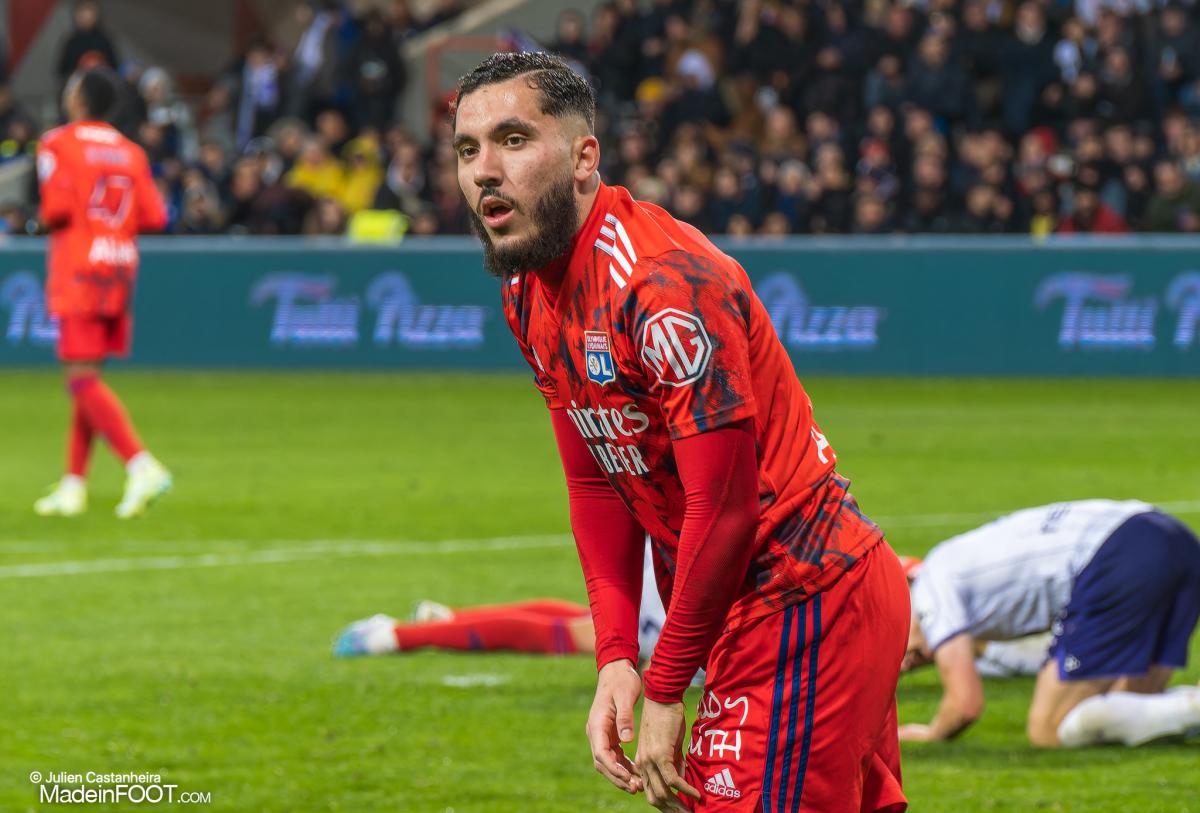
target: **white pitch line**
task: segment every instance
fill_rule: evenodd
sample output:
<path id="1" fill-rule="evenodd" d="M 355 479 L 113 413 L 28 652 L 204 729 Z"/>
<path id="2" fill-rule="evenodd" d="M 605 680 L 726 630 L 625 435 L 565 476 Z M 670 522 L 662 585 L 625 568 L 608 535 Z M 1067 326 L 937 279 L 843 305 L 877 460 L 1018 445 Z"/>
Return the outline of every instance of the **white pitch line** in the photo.
<path id="1" fill-rule="evenodd" d="M 571 539 L 565 535 L 549 535 L 482 539 L 446 540 L 438 542 L 338 541 L 320 541 L 306 546 L 258 550 L 241 553 L 213 553 L 190 556 L 178 555 L 30 563 L 0 566 L 0 579 L 103 573 L 186 569 L 284 563 L 338 557 L 470 553 L 543 548 L 565 546 Z"/>
<path id="2" fill-rule="evenodd" d="M 289 546 L 245 552 L 155 556 L 15 564 L 0 567 L 0 579 L 26 578 L 101 573 L 181 570 L 185 569 L 284 563 L 342 557 L 474 553 L 559 547 L 571 542 L 570 535 L 544 535 L 412 542 L 377 540 L 278 540 L 273 543 Z M 1002 510 L 987 512 L 890 516 L 874 518 L 883 529 L 910 527 L 952 527 L 994 519 L 1008 512 Z M 1200 501 L 1156 502 L 1157 507 L 1168 512 L 1186 514 L 1200 513 Z M 222 540 L 224 544 L 237 540 Z"/>

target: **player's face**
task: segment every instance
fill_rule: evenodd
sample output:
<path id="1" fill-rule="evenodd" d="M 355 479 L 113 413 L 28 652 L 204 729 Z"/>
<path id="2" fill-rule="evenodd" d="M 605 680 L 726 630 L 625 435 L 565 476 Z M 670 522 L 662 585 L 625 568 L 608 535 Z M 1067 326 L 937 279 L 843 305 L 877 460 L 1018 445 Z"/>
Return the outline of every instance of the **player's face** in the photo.
<path id="1" fill-rule="evenodd" d="M 455 119 L 455 147 L 458 158 L 459 183 L 485 251 L 485 263 L 493 274 L 504 277 L 519 270 L 543 267 L 566 252 L 578 227 L 572 159 L 573 137 L 564 130 L 564 121 L 541 112 L 539 91 L 528 86 L 528 78 L 521 78 L 482 87 L 466 95 L 460 102 Z"/>
<path id="2" fill-rule="evenodd" d="M 919 623 L 916 613 L 914 612 L 911 617 L 909 638 L 908 643 L 901 667 L 901 672 L 907 672 L 920 667 L 925 666 L 933 662 L 933 655 L 928 648 L 927 642 Z"/>

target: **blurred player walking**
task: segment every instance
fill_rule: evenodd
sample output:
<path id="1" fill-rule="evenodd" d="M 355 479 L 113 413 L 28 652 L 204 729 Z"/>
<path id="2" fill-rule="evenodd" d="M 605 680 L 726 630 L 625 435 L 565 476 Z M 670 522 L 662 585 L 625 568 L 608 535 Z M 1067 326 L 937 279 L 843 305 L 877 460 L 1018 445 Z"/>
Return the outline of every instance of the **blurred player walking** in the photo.
<path id="1" fill-rule="evenodd" d="M 572 525 L 585 577 L 596 631 L 597 690 L 587 726 L 595 767 L 615 785 L 665 810 L 845 812 L 903 810 L 894 695 L 907 635 L 908 591 L 900 564 L 877 527 L 860 513 L 835 465 L 835 453 L 813 419 L 812 406 L 743 269 L 695 229 L 599 180 L 600 146 L 593 133 L 594 99 L 590 86 L 555 56 L 522 53 L 493 55 L 462 80 L 457 98 L 454 140 L 461 182 L 490 271 L 501 278 L 505 315 L 548 406 L 567 481 Z M 652 537 L 658 585 L 669 611 L 643 680 L 636 671 L 643 534 Z M 707 664 L 707 683 L 684 763 L 684 692 L 698 668 Z M 634 707 L 645 688 L 636 758 L 631 762 L 621 746 L 633 739 Z"/>
<path id="2" fill-rule="evenodd" d="M 40 218 L 49 231 L 47 308 L 60 322 L 59 354 L 73 406 L 68 437 L 67 473 L 49 495 L 35 502 L 35 511 L 42 516 L 73 516 L 87 510 L 86 476 L 94 437 L 100 434 L 127 467 L 125 492 L 115 511 L 119 518 L 137 517 L 153 500 L 170 490 L 171 478 L 166 469 L 146 450 L 117 395 L 101 379 L 102 364 L 109 356 L 126 357 L 130 351 L 132 298 L 139 256 L 135 238 L 139 232 L 162 230 L 167 220 L 164 204 L 154 184 L 144 151 L 103 120 L 116 109 L 119 81 L 107 70 L 91 70 L 71 78 L 64 91 L 63 104 L 69 123 L 46 134 L 39 147 L 37 163 L 41 197 Z"/>

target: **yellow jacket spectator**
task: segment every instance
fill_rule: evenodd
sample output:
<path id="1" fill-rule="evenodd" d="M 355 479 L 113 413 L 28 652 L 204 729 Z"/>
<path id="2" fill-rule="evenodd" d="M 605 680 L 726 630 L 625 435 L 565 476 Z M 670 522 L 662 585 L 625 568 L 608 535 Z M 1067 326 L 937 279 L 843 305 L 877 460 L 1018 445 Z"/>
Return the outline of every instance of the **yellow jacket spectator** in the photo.
<path id="1" fill-rule="evenodd" d="M 378 142 L 371 136 L 361 136 L 349 142 L 343 150 L 346 168 L 340 200 L 347 213 L 351 214 L 370 207 L 383 180 L 384 172 Z"/>
<path id="2" fill-rule="evenodd" d="M 340 201 L 345 177 L 345 173 L 342 163 L 331 155 L 323 143 L 314 137 L 305 142 L 298 161 L 285 177 L 284 181 L 287 186 L 304 190 L 317 199 L 329 197 Z"/>

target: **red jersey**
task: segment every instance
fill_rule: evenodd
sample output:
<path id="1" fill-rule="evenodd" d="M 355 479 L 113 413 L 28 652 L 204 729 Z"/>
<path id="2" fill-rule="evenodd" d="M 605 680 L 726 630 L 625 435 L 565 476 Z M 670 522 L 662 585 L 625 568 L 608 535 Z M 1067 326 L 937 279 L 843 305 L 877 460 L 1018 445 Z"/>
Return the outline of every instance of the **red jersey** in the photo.
<path id="1" fill-rule="evenodd" d="M 617 494 L 653 539 L 660 591 L 668 602 L 686 501 L 672 451 L 671 442 L 752 418 L 758 447 L 759 519 L 750 571 L 727 620 L 748 620 L 801 601 L 833 584 L 862 554 L 882 539 L 881 531 L 859 514 L 844 479 L 835 474 L 835 453 L 813 419 L 812 405 L 744 270 L 698 231 L 655 206 L 633 200 L 625 188 L 601 186 L 591 211 L 574 240 L 557 299 L 533 272 L 521 272 L 504 283 L 502 296 L 506 317 L 549 409 L 565 409 Z"/>
<path id="2" fill-rule="evenodd" d="M 114 316 L 128 308 L 139 260 L 135 236 L 141 231 L 161 230 L 168 222 L 164 203 L 153 181 L 145 152 L 108 124 L 84 120 L 48 132 L 38 147 L 37 163 L 41 197 L 40 218 L 52 230 L 49 242 L 47 294 L 49 312 L 59 316 L 80 314 Z"/>

